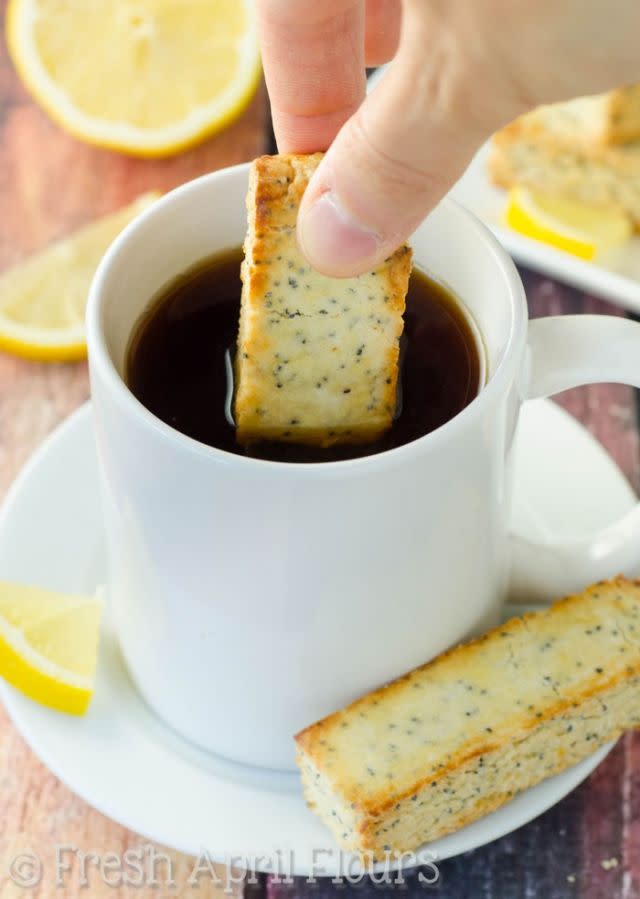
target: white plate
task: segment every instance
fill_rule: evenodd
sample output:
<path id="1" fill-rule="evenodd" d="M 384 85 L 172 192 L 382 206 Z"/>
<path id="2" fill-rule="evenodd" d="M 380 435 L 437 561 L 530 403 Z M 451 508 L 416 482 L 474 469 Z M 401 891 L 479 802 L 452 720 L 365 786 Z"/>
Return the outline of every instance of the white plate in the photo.
<path id="1" fill-rule="evenodd" d="M 635 312 L 640 312 L 640 237 L 634 237 L 621 247 L 609 252 L 596 261 L 587 262 L 522 235 L 502 225 L 502 218 L 506 202 L 506 192 L 491 183 L 487 174 L 487 159 L 490 150 L 488 143 L 478 153 L 463 176 L 450 192 L 453 197 L 477 216 L 490 228 L 513 258 L 517 261 L 590 293 L 598 295 Z"/>
<path id="2" fill-rule="evenodd" d="M 450 190 L 450 195 L 471 211 L 489 227 L 514 259 L 521 263 L 592 294 L 598 295 L 635 312 L 640 312 L 640 236 L 634 237 L 622 247 L 611 252 L 594 262 L 586 262 L 545 244 L 526 237 L 503 226 L 502 219 L 506 201 L 506 191 L 494 186 L 488 177 L 486 163 L 490 148 L 487 143 L 478 153 L 459 182 Z M 368 91 L 374 89 L 386 67 L 380 67 L 368 78 Z"/>
<path id="3" fill-rule="evenodd" d="M 282 857 L 284 870 L 306 875 L 320 858 L 325 874 L 334 874 L 344 862 L 323 825 L 304 805 L 297 776 L 256 771 L 214 758 L 187 744 L 157 720 L 139 698 L 124 669 L 107 615 L 99 665 L 96 695 L 87 715 L 80 719 L 58 714 L 31 702 L 4 683 L 0 693 L 17 728 L 44 763 L 76 793 L 100 811 L 129 828 L 170 847 L 196 855 L 205 847 L 211 857 L 227 862 L 231 853 L 254 860 L 255 870 L 270 870 Z M 34 583 L 55 589 L 91 593 L 106 576 L 91 407 L 86 405 L 61 426 L 33 457 L 11 488 L 0 517 L 0 577 Z M 606 524 L 633 506 L 635 496 L 614 464 L 581 426 L 551 402 L 539 401 L 524 407 L 516 469 L 516 482 L 521 488 L 515 526 L 525 531 L 532 521 L 557 533 L 583 529 L 585 513 L 593 526 Z M 604 747 L 580 765 L 523 793 L 502 809 L 428 847 L 435 858 L 441 859 L 474 849 L 523 825 L 561 799 L 593 770 L 610 748 Z M 598 505 L 585 509 L 580 503 L 583 494 L 598 490 Z"/>

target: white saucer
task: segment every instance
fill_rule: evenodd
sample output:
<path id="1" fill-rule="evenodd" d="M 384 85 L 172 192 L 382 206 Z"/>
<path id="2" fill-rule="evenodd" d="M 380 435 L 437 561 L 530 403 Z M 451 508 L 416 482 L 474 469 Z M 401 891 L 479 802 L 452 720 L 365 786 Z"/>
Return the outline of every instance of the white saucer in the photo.
<path id="1" fill-rule="evenodd" d="M 15 724 L 37 755 L 72 790 L 101 812 L 140 834 L 183 852 L 198 855 L 204 847 L 212 858 L 227 862 L 232 854 L 253 860 L 254 869 L 270 871 L 279 850 L 286 872 L 307 874 L 320 857 L 325 875 L 333 874 L 343 862 L 323 824 L 305 807 L 297 776 L 257 771 L 214 758 L 185 743 L 156 719 L 137 695 L 124 669 L 107 616 L 95 698 L 86 717 L 75 719 L 38 706 L 2 682 L 0 693 Z M 106 578 L 91 407 L 87 405 L 74 414 L 36 453 L 11 488 L 0 517 L 0 577 L 39 584 L 54 589 L 90 593 Z M 526 531 L 534 524 L 564 535 L 607 524 L 633 506 L 635 496 L 612 461 L 581 426 L 559 408 L 544 400 L 527 404 L 523 414 L 516 468 L 519 499 L 515 513 L 517 530 Z M 605 747 L 581 764 L 523 794 L 502 809 L 427 848 L 439 860 L 471 850 L 518 828 L 560 800 L 593 770 L 610 748 Z M 597 490 L 597 503 L 585 504 L 580 498 Z"/>

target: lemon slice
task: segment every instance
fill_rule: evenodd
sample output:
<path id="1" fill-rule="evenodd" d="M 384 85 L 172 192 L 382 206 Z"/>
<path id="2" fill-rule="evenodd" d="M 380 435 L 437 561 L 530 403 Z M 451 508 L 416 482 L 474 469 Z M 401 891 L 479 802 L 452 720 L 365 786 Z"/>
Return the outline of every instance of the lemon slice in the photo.
<path id="1" fill-rule="evenodd" d="M 541 241 L 586 260 L 591 260 L 598 254 L 624 242 L 632 236 L 633 228 L 629 218 L 622 212 L 614 208 L 595 207 L 557 197 L 535 193 L 524 187 L 515 187 L 509 194 L 505 217 L 510 227 L 528 237 Z"/>
<path id="2" fill-rule="evenodd" d="M 84 319 L 88 291 L 93 275 L 102 256 L 113 240 L 130 221 L 158 197 L 158 193 L 150 193 L 142 196 L 129 206 L 86 226 L 67 238 L 54 244 L 0 275 L 0 348 L 26 358 L 43 361 L 68 361 L 86 357 L 86 345 Z"/>
<path id="3" fill-rule="evenodd" d="M 85 598 L 54 593 L 38 588 L 4 582 L 0 582 L 0 675 L 20 691 L 41 704 L 69 714 L 84 714 L 93 694 L 97 660 L 102 602 L 100 598 Z"/>
<path id="4" fill-rule="evenodd" d="M 216 131 L 242 112 L 256 89 L 261 72 L 253 0 L 37 0 L 10 0 L 7 21 L 7 40 L 16 68 L 33 96 L 62 127 L 86 142 L 140 156 L 164 156 L 180 151 Z"/>

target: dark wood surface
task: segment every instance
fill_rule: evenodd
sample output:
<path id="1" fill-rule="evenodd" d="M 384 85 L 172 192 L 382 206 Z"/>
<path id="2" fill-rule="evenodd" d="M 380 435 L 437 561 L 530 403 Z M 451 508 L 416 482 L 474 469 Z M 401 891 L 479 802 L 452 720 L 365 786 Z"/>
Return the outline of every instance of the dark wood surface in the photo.
<path id="1" fill-rule="evenodd" d="M 382 895 L 395 891 L 408 895 L 435 895 L 445 899 L 571 899 L 640 899 L 640 736 L 624 738 L 588 781 L 546 814 L 506 838 L 462 857 L 440 863 L 440 882 L 429 888 L 418 882 L 416 873 L 406 875 L 405 885 L 375 887 L 365 881 L 357 887 L 321 881 L 312 886 L 299 879 L 290 885 L 278 885 L 264 878 L 246 893 L 280 899 L 339 896 L 351 893 Z M 0 270 L 85 221 L 121 205 L 148 188 L 167 189 L 205 171 L 251 158 L 264 150 L 269 139 L 266 102 L 262 89 L 240 121 L 201 147 L 172 160 L 145 162 L 86 147 L 60 132 L 24 94 L 2 47 L 0 60 Z M 0 708 L 0 897 L 107 897 L 165 896 L 162 890 L 107 887 L 97 878 L 86 891 L 73 876 L 61 891 L 49 876 L 38 887 L 27 891 L 13 885 L 6 871 L 10 858 L 27 847 L 45 849 L 54 842 L 118 852 L 141 844 L 141 838 L 108 820 L 75 797 L 35 758 Z M 0 353 L 0 497 L 4 493 L 28 456 L 56 424 L 88 397 L 86 365 L 45 365 L 28 363 Z M 634 390 L 621 386 L 601 385 L 568 392 L 558 400 L 602 441 L 636 489 L 640 489 L 640 462 L 637 402 Z M 614 307 L 530 272 L 523 272 L 532 315 L 585 312 L 622 313 Z M 177 866 L 177 885 L 166 896 L 218 896 L 221 892 L 204 880 L 198 890 L 186 886 L 187 859 L 171 852 Z"/>

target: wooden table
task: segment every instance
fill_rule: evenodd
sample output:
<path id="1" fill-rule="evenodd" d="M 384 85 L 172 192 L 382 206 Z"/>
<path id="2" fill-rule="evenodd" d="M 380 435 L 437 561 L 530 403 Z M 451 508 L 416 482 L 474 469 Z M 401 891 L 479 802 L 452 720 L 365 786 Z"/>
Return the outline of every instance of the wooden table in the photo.
<path id="1" fill-rule="evenodd" d="M 151 162 L 134 160 L 84 146 L 63 134 L 30 102 L 15 77 L 4 50 L 0 49 L 0 270 L 85 221 L 128 202 L 146 189 L 167 189 L 201 173 L 253 157 L 267 148 L 269 140 L 266 99 L 262 89 L 240 121 L 204 145 L 173 160 Z M 521 899 L 525 897 L 600 899 L 640 899 L 640 735 L 625 737 L 586 783 L 546 814 L 510 836 L 460 858 L 441 863 L 439 884 L 427 889 L 417 881 L 416 873 L 407 875 L 403 891 L 413 895 L 434 894 L 443 899 Z M 204 877 L 196 889 L 186 883 L 193 862 L 171 851 L 176 887 L 172 889 L 109 887 L 97 876 L 83 889 L 77 868 L 59 889 L 48 867 L 38 888 L 25 890 L 12 881 L 8 869 L 15 856 L 30 849 L 47 856 L 54 843 L 118 854 L 147 842 L 105 818 L 73 795 L 37 760 L 0 709 L 0 897 L 111 897 L 166 896 L 214 897 L 222 892 Z M 28 363 L 0 353 L 0 496 L 4 494 L 27 457 L 51 430 L 88 397 L 86 364 L 52 365 Z M 594 386 L 569 392 L 558 399 L 602 441 L 637 490 L 640 486 L 638 411 L 634 391 L 624 386 Z M 622 314 L 612 306 L 529 272 L 523 272 L 532 315 L 587 312 Z M 278 885 L 263 877 L 244 894 L 287 899 L 350 893 L 380 895 L 380 886 L 338 887 L 330 883 Z"/>

